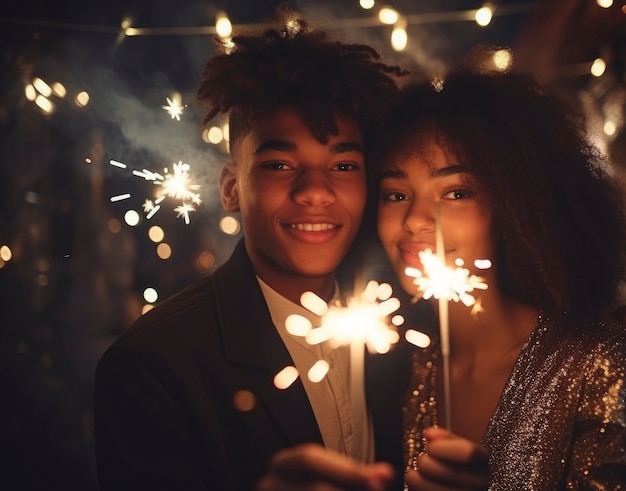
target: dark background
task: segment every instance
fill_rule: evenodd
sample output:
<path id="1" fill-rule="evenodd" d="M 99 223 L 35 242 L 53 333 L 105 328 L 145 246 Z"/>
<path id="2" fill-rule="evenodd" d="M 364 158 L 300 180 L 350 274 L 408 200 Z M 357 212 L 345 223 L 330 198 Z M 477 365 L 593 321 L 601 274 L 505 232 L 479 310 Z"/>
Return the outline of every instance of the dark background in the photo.
<path id="1" fill-rule="evenodd" d="M 87 491 L 96 490 L 92 426 L 92 381 L 95 364 L 105 348 L 142 311 L 144 288 L 155 287 L 161 300 L 199 276 L 208 273 L 227 258 L 238 235 L 227 235 L 218 226 L 223 216 L 215 189 L 215 173 L 228 157 L 223 145 L 212 145 L 201 140 L 201 111 L 193 100 L 202 65 L 212 52 L 211 35 L 189 33 L 189 27 L 214 26 L 216 12 L 224 10 L 236 26 L 253 25 L 270 18 L 278 1 L 117 1 L 42 1 L 4 2 L 0 17 L 0 246 L 8 246 L 12 254 L 0 262 L 0 490 L 61 489 Z M 623 125 L 624 109 L 625 16 L 618 1 L 609 9 L 602 9 L 593 1 L 500 1 L 491 24 L 483 29 L 470 20 L 458 20 L 454 15 L 482 6 L 480 1 L 436 0 L 388 2 L 409 18 L 409 48 L 399 55 L 391 50 L 388 40 L 391 28 L 375 21 L 378 7 L 366 12 L 355 0 L 316 1 L 303 0 L 290 3 L 311 22 L 325 27 L 331 37 L 374 45 L 387 59 L 416 70 L 429 69 L 480 43 L 500 43 L 514 48 L 514 59 L 559 91 L 586 114 L 591 136 L 608 156 L 620 177 L 626 167 Z M 154 190 L 154 185 L 108 164 L 113 158 L 135 169 L 158 171 L 178 161 L 189 163 L 202 198 L 188 225 L 167 205 L 148 221 L 140 205 Z M 36 77 L 63 84 L 68 93 L 64 98 L 52 96 L 56 111 L 47 115 L 25 96 L 25 88 Z M 154 224 L 162 227 L 173 255 L 161 260 L 146 232 Z M 134 27 L 167 29 L 133 38 L 120 35 L 120 23 L 128 16 Z M 171 118 L 161 107 L 177 92 L 186 108 L 179 122 Z M 590 62 L 599 56 L 607 60 L 607 72 L 598 78 L 589 75 Z M 135 228 L 124 223 L 124 213 L 132 207 L 143 217 Z M 90 93 L 89 105 L 80 109 L 72 100 L 81 90 Z M 109 197 L 128 191 L 132 198 L 114 204 Z M 602 129 L 606 120 L 615 122 L 616 132 L 608 135 Z"/>

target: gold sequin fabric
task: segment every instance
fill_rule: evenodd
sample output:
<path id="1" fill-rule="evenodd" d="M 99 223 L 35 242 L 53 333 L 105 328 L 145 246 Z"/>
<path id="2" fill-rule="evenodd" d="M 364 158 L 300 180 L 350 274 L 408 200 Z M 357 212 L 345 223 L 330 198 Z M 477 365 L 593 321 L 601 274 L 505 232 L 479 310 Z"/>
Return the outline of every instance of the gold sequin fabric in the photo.
<path id="1" fill-rule="evenodd" d="M 567 327 L 543 314 L 518 357 L 481 442 L 490 450 L 490 490 L 506 491 L 613 490 L 626 489 L 626 389 L 624 385 L 626 369 L 626 335 L 623 327 L 611 322 L 603 322 Z M 435 345 L 425 350 L 415 352 L 413 359 L 414 374 L 404 408 L 405 440 L 405 459 L 407 468 L 415 468 L 415 458 L 424 451 L 423 428 L 437 424 L 437 409 L 435 397 L 436 363 L 439 348 Z"/>

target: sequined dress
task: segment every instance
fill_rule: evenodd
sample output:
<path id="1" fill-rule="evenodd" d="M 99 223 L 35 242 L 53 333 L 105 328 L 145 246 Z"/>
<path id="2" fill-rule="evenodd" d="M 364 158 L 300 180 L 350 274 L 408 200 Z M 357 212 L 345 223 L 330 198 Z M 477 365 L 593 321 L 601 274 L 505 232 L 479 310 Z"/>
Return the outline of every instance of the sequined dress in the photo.
<path id="1" fill-rule="evenodd" d="M 490 450 L 490 490 L 504 491 L 513 490 L 553 491 L 564 490 L 626 490 L 626 389 L 624 385 L 626 369 L 626 334 L 623 327 L 613 323 L 599 323 L 567 329 L 547 316 L 540 316 L 537 326 L 527 340 L 512 370 L 496 408 L 489 422 L 481 443 Z M 438 345 L 416 352 L 413 358 L 413 377 L 404 407 L 405 457 L 407 468 L 414 468 L 416 457 L 424 451 L 423 428 L 437 424 L 436 385 L 436 362 L 439 355 Z"/>

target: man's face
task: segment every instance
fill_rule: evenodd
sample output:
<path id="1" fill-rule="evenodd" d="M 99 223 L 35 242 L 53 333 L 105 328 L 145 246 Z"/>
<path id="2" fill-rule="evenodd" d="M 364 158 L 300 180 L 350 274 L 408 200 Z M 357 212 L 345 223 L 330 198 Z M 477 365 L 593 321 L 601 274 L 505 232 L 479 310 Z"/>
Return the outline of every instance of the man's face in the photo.
<path id="1" fill-rule="evenodd" d="M 293 288 L 293 280 L 334 278 L 335 270 L 346 254 L 357 233 L 366 201 L 366 182 L 362 135 L 356 121 L 337 116 L 338 136 L 331 136 L 326 146 L 315 139 L 304 122 L 293 109 L 287 107 L 274 110 L 236 144 L 232 156 L 234 165 L 226 168 L 221 184 L 222 201 L 227 211 L 241 211 L 246 248 L 258 275 L 277 291 Z"/>

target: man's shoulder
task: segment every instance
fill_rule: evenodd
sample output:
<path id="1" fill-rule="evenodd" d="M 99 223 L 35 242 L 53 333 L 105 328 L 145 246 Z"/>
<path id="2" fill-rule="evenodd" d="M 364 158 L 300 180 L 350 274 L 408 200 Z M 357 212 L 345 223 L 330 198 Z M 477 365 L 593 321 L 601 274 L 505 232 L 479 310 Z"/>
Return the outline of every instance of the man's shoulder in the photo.
<path id="1" fill-rule="evenodd" d="M 193 329 L 199 320 L 209 323 L 212 313 L 215 309 L 215 293 L 214 276 L 210 275 L 197 280 L 161 302 L 133 322 L 117 339 L 114 344 L 118 346 L 135 342 L 135 341 L 146 338 L 166 336 L 170 333 L 180 335 L 181 331 Z"/>

